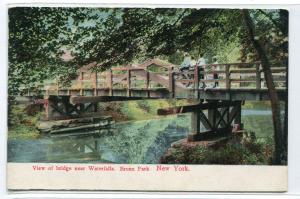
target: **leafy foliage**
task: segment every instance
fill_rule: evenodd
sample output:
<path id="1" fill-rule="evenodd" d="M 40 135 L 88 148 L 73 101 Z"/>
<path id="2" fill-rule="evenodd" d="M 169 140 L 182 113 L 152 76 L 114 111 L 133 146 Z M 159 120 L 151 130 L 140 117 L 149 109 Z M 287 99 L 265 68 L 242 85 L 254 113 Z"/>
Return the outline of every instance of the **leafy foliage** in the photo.
<path id="1" fill-rule="evenodd" d="M 274 144 L 270 138 L 251 139 L 246 137 L 240 142 L 233 142 L 231 141 L 224 145 L 213 148 L 209 148 L 201 146 L 202 145 L 192 146 L 181 145 L 171 148 L 170 150 L 166 155 L 161 158 L 161 163 L 170 164 L 206 164 L 245 165 L 253 165 L 262 164 L 264 165 L 271 164 L 272 160 L 272 154 L 274 150 Z"/>
<path id="2" fill-rule="evenodd" d="M 124 64 L 134 61 L 140 61 L 157 56 L 165 58 L 174 63 L 179 64 L 183 56 L 183 52 L 188 52 L 196 57 L 202 52 L 210 62 L 213 56 L 217 56 L 220 62 L 256 60 L 257 56 L 247 36 L 239 10 L 231 9 L 218 9 L 160 8 L 156 9 L 142 8 L 91 8 L 17 7 L 9 9 L 9 95 L 14 95 L 18 93 L 21 86 L 33 87 L 38 83 L 48 79 L 58 78 L 62 83 L 66 83 L 76 76 L 76 70 L 82 65 L 96 61 L 100 65 L 94 70 L 102 70 L 120 64 Z M 256 24 L 256 35 L 263 42 L 268 53 L 272 59 L 280 59 L 287 56 L 287 12 L 283 10 L 251 10 L 251 15 Z M 70 55 L 65 58 L 66 53 Z"/>
<path id="3" fill-rule="evenodd" d="M 40 113 L 37 107 L 27 107 L 19 105 L 14 105 L 13 107 L 12 105 L 12 110 L 10 115 L 10 119 L 9 132 L 8 134 L 9 138 L 15 138 L 19 137 L 20 138 L 32 137 L 36 137 L 40 134 L 39 133 L 35 126 L 37 122 L 41 115 L 41 111 Z"/>

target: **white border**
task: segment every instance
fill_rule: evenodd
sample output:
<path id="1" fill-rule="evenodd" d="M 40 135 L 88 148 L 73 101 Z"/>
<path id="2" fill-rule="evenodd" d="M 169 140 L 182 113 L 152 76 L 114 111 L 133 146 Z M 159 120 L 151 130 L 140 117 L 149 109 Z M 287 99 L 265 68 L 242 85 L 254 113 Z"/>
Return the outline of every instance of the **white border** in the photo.
<path id="1" fill-rule="evenodd" d="M 2 0 L 0 3 L 0 17 L 2 28 L 0 34 L 0 52 L 1 69 L 0 78 L 2 81 L 0 87 L 0 113 L 2 113 L 0 117 L 1 129 L 0 137 L 1 143 L 0 145 L 2 154 L 1 153 L 0 188 L 2 198 L 18 198 L 22 197 L 43 198 L 47 197 L 66 198 L 105 198 L 109 197 L 128 198 L 141 198 L 142 195 L 145 198 L 153 197 L 158 198 L 239 198 L 259 198 L 263 196 L 266 198 L 294 198 L 296 194 L 300 194 L 300 158 L 299 153 L 300 133 L 298 129 L 298 114 L 300 111 L 300 88 L 297 84 L 297 80 L 300 73 L 300 44 L 300 25 L 299 21 L 300 17 L 300 5 L 295 5 L 300 1 L 294 0 L 289 1 L 285 0 L 266 0 L 262 2 L 261 0 L 245 0 L 241 1 L 237 0 L 226 1 L 210 0 L 202 0 L 200 7 L 237 8 L 280 8 L 289 9 L 290 13 L 289 58 L 289 144 L 289 192 L 280 194 L 257 194 L 245 195 L 229 193 L 188 193 L 181 193 L 175 196 L 174 193 L 148 193 L 145 195 L 123 192 L 123 194 L 109 192 L 103 193 L 99 195 L 94 193 L 88 194 L 84 192 L 77 193 L 73 192 L 65 194 L 60 193 L 50 194 L 39 193 L 6 195 L 5 176 L 6 150 L 6 130 L 7 94 L 6 95 L 7 86 L 7 4 L 29 3 L 24 0 Z M 65 6 L 72 6 L 68 3 L 75 3 L 74 6 L 83 5 L 82 3 L 90 3 L 85 5 L 95 6 L 95 3 L 109 4 L 116 3 L 119 7 L 123 2 L 122 6 L 139 7 L 148 4 L 144 7 L 153 7 L 153 4 L 159 4 L 163 2 L 156 0 L 137 0 L 133 1 L 127 0 L 122 1 L 114 0 L 99 1 L 95 0 L 64 0 Z M 193 7 L 200 2 L 196 0 L 180 0 L 175 2 L 171 0 L 166 0 L 163 5 L 159 5 L 159 7 Z M 44 3 L 62 3 L 62 0 L 31 0 L 30 3 L 34 3 L 41 5 Z M 287 2 L 290 5 L 282 5 Z"/>

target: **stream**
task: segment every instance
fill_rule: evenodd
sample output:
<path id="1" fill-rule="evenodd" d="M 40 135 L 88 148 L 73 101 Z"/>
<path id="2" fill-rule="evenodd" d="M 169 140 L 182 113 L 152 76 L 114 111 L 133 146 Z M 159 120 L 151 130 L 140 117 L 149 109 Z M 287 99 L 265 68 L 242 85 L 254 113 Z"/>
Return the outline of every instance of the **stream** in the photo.
<path id="1" fill-rule="evenodd" d="M 170 147 L 172 143 L 181 139 L 185 138 L 190 131 L 190 114 L 180 114 L 182 115 L 168 116 L 157 119 L 137 121 L 133 121 L 116 123 L 113 128 L 113 133 L 104 135 L 86 133 L 79 135 L 69 135 L 51 136 L 43 135 L 38 138 L 26 139 L 8 139 L 8 162 L 44 162 L 67 163 L 111 163 L 134 164 L 154 164 L 159 163 L 160 158 L 166 151 Z M 255 132 L 257 137 L 263 137 L 272 136 L 273 132 L 271 110 L 258 110 L 252 109 L 250 110 L 242 110 L 242 120 L 245 129 Z"/>

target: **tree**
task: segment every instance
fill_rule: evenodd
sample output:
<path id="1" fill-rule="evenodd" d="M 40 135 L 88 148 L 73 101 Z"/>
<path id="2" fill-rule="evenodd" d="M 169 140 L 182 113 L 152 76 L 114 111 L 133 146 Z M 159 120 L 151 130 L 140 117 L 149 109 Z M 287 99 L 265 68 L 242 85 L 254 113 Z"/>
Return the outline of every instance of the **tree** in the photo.
<path id="1" fill-rule="evenodd" d="M 260 59 L 269 93 L 271 103 L 273 120 L 274 132 L 275 147 L 274 162 L 276 164 L 281 164 L 282 158 L 283 158 L 284 146 L 283 142 L 284 142 L 283 130 L 281 124 L 280 110 L 280 106 L 278 97 L 277 92 L 275 87 L 271 70 L 270 62 L 268 57 L 259 41 L 255 39 L 255 34 L 254 32 L 255 28 L 254 26 L 248 10 L 241 10 L 242 14 L 248 31 L 249 37 L 258 53 Z"/>

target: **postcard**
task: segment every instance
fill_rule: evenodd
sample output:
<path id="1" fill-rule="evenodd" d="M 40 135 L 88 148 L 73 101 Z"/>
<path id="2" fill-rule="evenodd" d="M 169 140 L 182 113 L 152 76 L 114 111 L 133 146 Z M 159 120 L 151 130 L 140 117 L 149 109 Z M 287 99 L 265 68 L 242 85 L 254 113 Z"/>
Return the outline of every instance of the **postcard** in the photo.
<path id="1" fill-rule="evenodd" d="M 223 8 L 121 7 L 88 6 L 84 7 L 48 6 L 8 6 L 8 96 L 7 189 L 12 191 L 25 190 L 118 190 L 141 191 L 251 191 L 282 192 L 287 190 L 288 84 L 288 30 L 289 12 L 282 9 L 233 9 Z"/>

